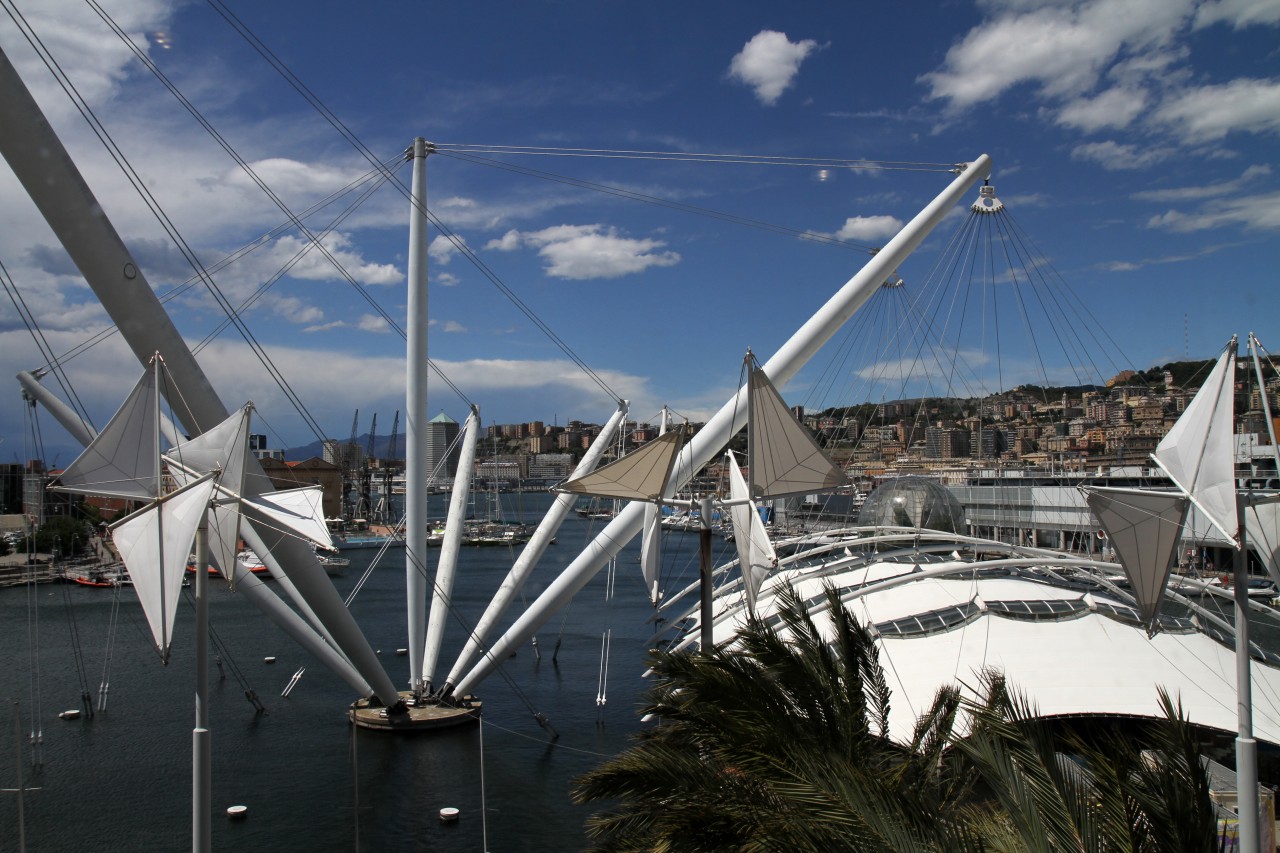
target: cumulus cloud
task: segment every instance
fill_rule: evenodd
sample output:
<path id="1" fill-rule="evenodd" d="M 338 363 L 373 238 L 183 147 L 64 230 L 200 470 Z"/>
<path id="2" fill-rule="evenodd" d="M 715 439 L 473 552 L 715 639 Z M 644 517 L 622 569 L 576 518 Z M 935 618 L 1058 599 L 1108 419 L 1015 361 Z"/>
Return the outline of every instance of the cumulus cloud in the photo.
<path id="1" fill-rule="evenodd" d="M 903 225 L 902 221 L 896 217 L 890 215 L 850 216 L 842 226 L 833 236 L 841 240 L 850 240 L 862 242 L 884 239 L 892 236 L 900 231 Z"/>
<path id="2" fill-rule="evenodd" d="M 428 255 L 430 259 L 442 265 L 448 265 L 460 250 L 458 246 L 446 236 L 440 235 L 431 241 L 428 248 Z M 457 239 L 465 245 L 465 240 L 455 235 Z"/>
<path id="3" fill-rule="evenodd" d="M 532 232 L 510 231 L 486 244 L 485 249 L 511 251 L 523 247 L 536 248 L 545 262 L 545 272 L 551 277 L 578 280 L 602 278 L 608 279 L 641 272 L 651 267 L 673 266 L 681 260 L 680 254 L 672 251 L 656 251 L 667 245 L 662 241 L 651 239 L 639 239 L 622 236 L 616 228 L 599 224 L 584 225 L 560 225 Z"/>
<path id="4" fill-rule="evenodd" d="M 1241 226 L 1248 230 L 1265 231 L 1280 230 L 1280 192 L 1268 193 L 1209 201 L 1190 212 L 1172 210 L 1150 218 L 1147 223 L 1148 227 L 1182 233 L 1207 230 L 1225 227 Z"/>
<path id="5" fill-rule="evenodd" d="M 1168 98 L 1155 112 L 1154 120 L 1178 130 L 1183 137 L 1192 142 L 1218 141 L 1231 132 L 1246 132 L 1280 134 L 1280 80 L 1238 79 L 1222 85 L 1213 85 L 1187 89 Z"/>
<path id="6" fill-rule="evenodd" d="M 760 102 L 768 107 L 774 105 L 785 90 L 791 86 L 799 71 L 800 65 L 811 53 L 819 48 L 817 42 L 808 39 L 792 43 L 785 33 L 765 29 L 752 37 L 732 60 L 728 74 L 731 79 L 741 82 L 752 88 Z"/>
<path id="7" fill-rule="evenodd" d="M 1057 119 L 1060 124 L 1089 132 L 1107 128 L 1125 128 L 1139 115 L 1146 105 L 1147 99 L 1144 91 L 1116 87 L 1091 98 L 1077 98 L 1064 105 L 1057 115 Z"/>
<path id="8" fill-rule="evenodd" d="M 1211 0 L 1200 7 L 1196 12 L 1195 25 L 1199 29 L 1218 23 L 1227 23 L 1237 30 L 1253 25 L 1280 23 L 1280 5 L 1271 0 Z"/>
<path id="9" fill-rule="evenodd" d="M 1263 164 L 1250 167 L 1237 179 L 1199 186 L 1182 187 L 1135 192 L 1131 197 L 1135 200 L 1161 202 L 1172 202 L 1196 200 L 1216 197 L 1237 192 L 1249 186 L 1253 181 L 1270 175 L 1272 170 L 1269 165 Z"/>
<path id="10" fill-rule="evenodd" d="M 260 258 L 261 262 L 278 269 L 295 260 L 288 273 L 292 278 L 320 281 L 335 281 L 343 278 L 334 262 L 360 283 L 375 285 L 397 284 L 403 282 L 405 274 L 392 264 L 383 264 L 366 261 L 347 234 L 332 232 L 320 240 L 329 256 L 319 251 L 309 242 L 292 235 L 281 237 Z"/>
<path id="11" fill-rule="evenodd" d="M 1081 144 L 1072 150 L 1072 159 L 1095 162 L 1110 171 L 1134 170 L 1144 168 L 1168 159 L 1175 154 L 1174 150 L 1166 147 L 1142 147 L 1132 144 L 1109 141 Z"/>
<path id="12" fill-rule="evenodd" d="M 953 44 L 940 68 L 919 78 L 929 89 L 929 98 L 946 101 L 950 112 L 959 112 L 1022 88 L 1043 103 L 1042 113 L 1060 125 L 1088 133 L 1129 128 L 1163 136 L 1182 146 L 1196 146 L 1224 139 L 1229 133 L 1280 134 L 1280 79 L 1238 79 L 1209 84 L 1192 64 L 1193 32 L 1221 23 L 1236 29 L 1280 23 L 1280 4 L 1271 0 L 984 0 L 978 4 L 988 17 Z M 1077 153 L 1116 168 L 1139 168 L 1165 156 L 1119 157 L 1116 152 L 1087 148 Z"/>
<path id="13" fill-rule="evenodd" d="M 1081 97 L 1093 89 L 1105 68 L 1124 50 L 1132 52 L 1156 51 L 1168 45 L 1177 31 L 1186 25 L 1194 5 L 1192 0 L 1098 0 L 1051 5 L 1016 2 L 986 4 L 996 15 L 972 30 L 949 50 L 942 68 L 921 78 L 930 88 L 931 97 L 945 99 L 955 108 L 965 108 L 989 100 L 1021 84 L 1036 85 L 1043 95 L 1053 98 Z"/>

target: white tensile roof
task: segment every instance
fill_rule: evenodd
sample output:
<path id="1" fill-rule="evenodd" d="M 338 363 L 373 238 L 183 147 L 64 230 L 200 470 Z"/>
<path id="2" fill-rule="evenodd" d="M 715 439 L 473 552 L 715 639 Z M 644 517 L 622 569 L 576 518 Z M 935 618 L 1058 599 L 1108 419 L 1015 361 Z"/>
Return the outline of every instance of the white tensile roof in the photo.
<path id="1" fill-rule="evenodd" d="M 927 710 L 940 686 L 957 683 L 971 697 L 980 689 L 983 670 L 996 669 L 1046 717 L 1092 715 L 1161 717 L 1157 688 L 1164 687 L 1194 723 L 1232 734 L 1237 729 L 1234 650 L 1195 628 L 1186 620 L 1165 620 L 1163 630 L 1148 638 L 1131 603 L 1107 593 L 1052 585 L 1023 577 L 1000 577 L 973 571 L 972 562 L 920 563 L 930 573 L 952 566 L 960 573 L 944 577 L 924 577 L 845 600 L 863 624 L 879 626 L 881 660 L 891 692 L 890 736 L 902 742 L 910 738 L 916 717 Z M 823 609 L 825 584 L 850 591 L 876 581 L 917 573 L 915 563 L 874 563 L 843 571 L 829 563 L 824 567 L 793 569 L 771 575 L 757 595 L 757 613 L 766 618 L 776 612 L 774 593 L 791 585 L 811 607 Z M 1255 737 L 1280 745 L 1280 668 L 1254 659 L 1252 667 Z M 740 593 L 725 591 L 718 597 L 716 642 L 728 641 L 746 616 Z M 818 614 L 816 624 L 826 626 L 826 616 Z M 696 625 L 685 637 L 697 636 Z"/>

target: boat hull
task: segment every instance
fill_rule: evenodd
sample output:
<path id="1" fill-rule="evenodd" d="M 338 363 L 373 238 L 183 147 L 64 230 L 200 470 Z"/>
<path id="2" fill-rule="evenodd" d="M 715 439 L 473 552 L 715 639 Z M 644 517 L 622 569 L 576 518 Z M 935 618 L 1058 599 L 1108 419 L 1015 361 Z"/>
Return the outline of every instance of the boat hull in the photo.
<path id="1" fill-rule="evenodd" d="M 426 732 L 479 723 L 482 711 L 482 703 L 473 697 L 464 697 L 462 704 L 434 704 L 412 705 L 412 694 L 402 690 L 400 695 L 408 707 L 403 713 L 389 714 L 384 706 L 370 705 L 367 699 L 359 699 L 351 705 L 348 712 L 349 721 L 357 727 L 375 730 L 397 732 Z"/>

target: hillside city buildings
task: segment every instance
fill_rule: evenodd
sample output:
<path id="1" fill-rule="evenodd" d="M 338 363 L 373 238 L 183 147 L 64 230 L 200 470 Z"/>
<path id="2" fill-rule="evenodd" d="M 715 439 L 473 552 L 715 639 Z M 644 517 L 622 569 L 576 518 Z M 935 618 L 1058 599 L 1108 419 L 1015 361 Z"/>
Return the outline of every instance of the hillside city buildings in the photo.
<path id="1" fill-rule="evenodd" d="M 1075 486 L 1086 483 L 1161 485 L 1163 477 L 1147 458 L 1195 394 L 1195 383 L 1178 384 L 1173 368 L 1193 377 L 1200 363 L 1182 363 L 1141 375 L 1124 370 L 1102 386 L 1054 392 L 1027 386 L 980 399 L 932 398 L 891 401 L 809 413 L 793 410 L 855 482 L 855 493 L 798 507 L 797 514 L 815 523 L 855 511 L 860 498 L 888 478 L 905 475 L 928 476 L 950 487 L 967 511 L 966 523 L 975 534 L 1053 548 L 1096 551 L 1096 526 Z M 335 518 L 386 514 L 389 496 L 403 488 L 403 459 L 377 457 L 371 440 L 325 440 L 320 456 L 286 462 L 286 451 L 269 449 L 265 436 L 253 436 L 251 447 L 269 476 L 282 488 L 315 483 L 325 489 L 325 514 Z M 479 487 L 503 490 L 545 489 L 567 478 L 603 426 L 573 419 L 564 425 L 535 422 L 487 425 L 478 445 L 474 476 Z M 1264 392 L 1273 412 L 1280 410 L 1280 379 L 1258 389 L 1251 366 L 1241 364 L 1235 400 L 1238 472 L 1243 481 L 1266 487 L 1280 487 L 1262 397 Z M 50 473 L 36 463 L 0 470 L 0 494 L 10 509 L 38 519 L 49 513 L 67 513 L 66 498 L 43 492 Z M 460 423 L 442 411 L 428 423 L 427 452 L 435 489 L 448 490 L 457 468 Z M 654 439 L 659 433 L 654 424 L 628 421 L 606 460 Z M 715 490 L 722 481 L 718 463 L 711 464 L 697 483 L 698 490 Z M 1214 545 L 1206 524 L 1204 542 Z"/>

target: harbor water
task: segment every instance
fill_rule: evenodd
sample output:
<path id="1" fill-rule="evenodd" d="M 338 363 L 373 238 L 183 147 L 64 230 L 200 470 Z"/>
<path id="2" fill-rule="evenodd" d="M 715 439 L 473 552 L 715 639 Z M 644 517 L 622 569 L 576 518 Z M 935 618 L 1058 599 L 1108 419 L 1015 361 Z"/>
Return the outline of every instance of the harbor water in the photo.
<path id="1" fill-rule="evenodd" d="M 353 693 L 220 579 L 210 583 L 210 622 L 222 664 L 211 663 L 213 849 L 306 850 L 556 851 L 582 849 L 587 810 L 569 801 L 573 779 L 623 748 L 638 728 L 645 655 L 655 631 L 633 544 L 621 552 L 613 578 L 603 569 L 537 635 L 537 650 L 527 643 L 475 692 L 484 700 L 483 724 L 429 735 L 394 735 L 352 729 L 344 716 Z M 133 591 L 44 584 L 0 589 L 0 639 L 6 660 L 0 676 L 0 788 L 15 788 L 23 775 L 26 849 L 32 851 L 146 851 L 190 848 L 191 732 L 194 716 L 193 609 L 184 595 L 170 663 L 161 666 Z M 404 551 L 391 551 L 374 569 L 350 609 L 397 685 L 408 686 L 408 658 L 395 653 L 406 646 Z M 447 672 L 466 634 L 507 572 L 516 552 L 506 547 L 463 549 L 456 598 L 438 678 Z M 523 594 L 530 602 L 604 523 L 570 515 Z M 59 719 L 59 712 L 81 707 L 81 674 L 95 698 L 103 680 L 109 683 L 107 711 L 76 720 Z M 0 793 L 0 847 L 18 850 L 18 794 Z M 696 542 L 676 542 L 666 562 L 690 581 L 696 577 Z M 343 596 L 358 582 L 376 552 L 350 551 L 351 563 L 334 582 Z M 540 518 L 549 496 L 524 494 L 518 502 L 529 520 Z M 33 770 L 28 736 L 33 728 L 41 733 L 43 765 Z M 257 694 L 267 712 L 255 712 L 237 675 Z M 517 496 L 503 495 L 508 520 L 517 518 Z M 461 819 L 445 824 L 439 817 L 441 808 L 458 808 Z M 247 817 L 233 821 L 224 814 L 233 805 L 247 806 Z M 306 669 L 287 699 L 280 694 L 301 667 Z M 558 737 L 539 727 L 533 713 L 545 714 Z M 20 713 L 20 748 L 15 744 L 14 713 Z"/>

